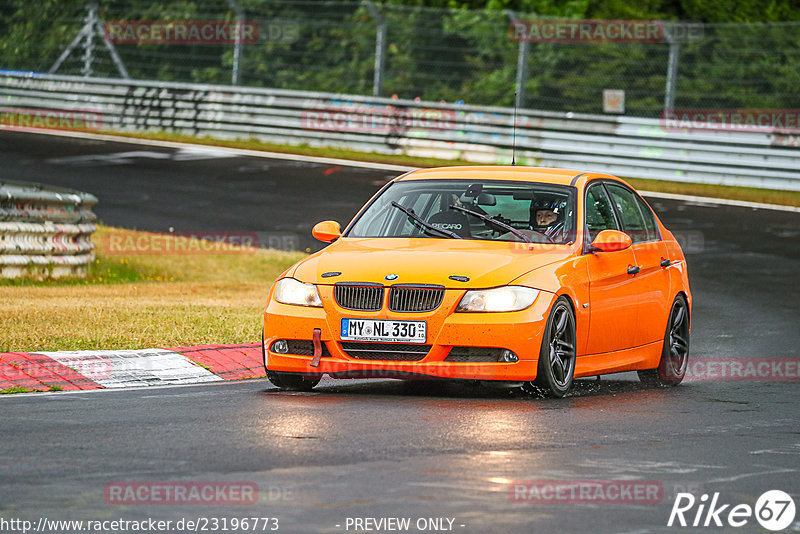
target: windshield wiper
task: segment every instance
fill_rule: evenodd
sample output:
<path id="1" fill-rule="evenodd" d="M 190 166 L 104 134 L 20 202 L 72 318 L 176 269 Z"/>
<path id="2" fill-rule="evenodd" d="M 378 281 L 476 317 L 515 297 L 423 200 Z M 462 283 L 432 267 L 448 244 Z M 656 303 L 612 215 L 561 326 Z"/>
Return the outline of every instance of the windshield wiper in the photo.
<path id="1" fill-rule="evenodd" d="M 417 215 L 412 209 L 403 206 L 392 200 L 391 205 L 397 208 L 403 212 L 412 220 L 419 224 L 422 230 L 430 235 L 432 233 L 441 236 L 457 239 L 461 239 L 461 236 L 451 231 L 439 228 L 430 224 Z"/>
<path id="2" fill-rule="evenodd" d="M 531 240 L 524 234 L 511 226 L 496 219 L 488 215 L 485 215 L 456 205 L 452 205 L 448 208 L 463 212 L 472 215 L 509 232 L 520 238 L 522 240 L 527 243 L 531 243 Z"/>

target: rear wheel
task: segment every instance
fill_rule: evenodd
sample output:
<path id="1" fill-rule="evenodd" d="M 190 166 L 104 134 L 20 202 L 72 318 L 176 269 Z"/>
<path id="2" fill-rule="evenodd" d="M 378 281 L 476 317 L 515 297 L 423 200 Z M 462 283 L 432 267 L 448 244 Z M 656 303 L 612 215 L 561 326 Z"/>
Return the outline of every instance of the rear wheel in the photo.
<path id="1" fill-rule="evenodd" d="M 548 397 L 562 398 L 571 390 L 574 376 L 576 352 L 576 332 L 574 312 L 567 298 L 562 296 L 556 301 L 551 310 L 545 330 L 539 357 L 537 379 L 522 386 L 527 390 L 536 390 Z"/>
<path id="2" fill-rule="evenodd" d="M 274 385 L 282 390 L 295 391 L 311 391 L 319 382 L 321 378 L 311 378 L 300 374 L 294 373 L 273 371 L 267 370 L 266 375 L 269 381 Z"/>
<path id="3" fill-rule="evenodd" d="M 688 364 L 690 332 L 690 321 L 688 303 L 683 295 L 678 295 L 673 302 L 666 330 L 660 363 L 658 368 L 638 371 L 639 378 L 644 383 L 648 385 L 665 387 L 678 385 L 684 378 Z"/>

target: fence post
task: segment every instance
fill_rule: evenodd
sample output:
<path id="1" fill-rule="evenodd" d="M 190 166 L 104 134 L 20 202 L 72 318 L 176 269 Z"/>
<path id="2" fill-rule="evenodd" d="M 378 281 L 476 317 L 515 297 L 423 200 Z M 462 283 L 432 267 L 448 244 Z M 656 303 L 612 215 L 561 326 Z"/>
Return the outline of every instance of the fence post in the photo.
<path id="1" fill-rule="evenodd" d="M 669 44 L 669 54 L 667 70 L 664 106 L 664 114 L 674 109 L 676 87 L 677 83 L 677 74 L 679 59 L 680 45 L 665 23 L 664 32 Z"/>
<path id="2" fill-rule="evenodd" d="M 234 46 L 234 56 L 233 60 L 231 84 L 235 86 L 240 84 L 240 73 L 242 54 L 242 40 L 241 35 L 245 22 L 245 14 L 243 10 L 236 0 L 227 0 L 229 5 L 236 15 L 236 36 Z"/>
<path id="3" fill-rule="evenodd" d="M 525 83 L 527 79 L 527 67 L 529 51 L 529 43 L 524 39 L 520 39 L 518 53 L 516 79 L 516 88 L 515 107 L 520 108 L 524 107 L 525 99 Z M 517 14 L 511 10 L 506 10 L 506 13 L 512 23 L 518 20 Z"/>
<path id="4" fill-rule="evenodd" d="M 369 11 L 371 15 L 375 20 L 377 25 L 376 33 L 375 56 L 373 84 L 373 96 L 381 96 L 382 92 L 383 78 L 383 74 L 385 63 L 385 54 L 386 44 L 387 24 L 383 15 L 372 2 L 368 1 L 361 2 Z"/>
<path id="5" fill-rule="evenodd" d="M 84 43 L 84 65 L 82 71 L 83 77 L 90 77 L 93 71 L 94 47 L 94 31 L 102 38 L 105 46 L 109 52 L 121 76 L 126 79 L 130 79 L 129 74 L 109 37 L 105 33 L 103 22 L 98 15 L 97 4 L 94 2 L 87 4 L 88 10 L 87 17 L 84 25 L 76 36 L 51 67 L 47 73 L 54 74 L 60 67 L 73 50 L 83 41 Z"/>
<path id="6" fill-rule="evenodd" d="M 98 14 L 97 13 L 97 4 L 91 1 L 88 5 L 88 11 L 85 26 L 90 29 L 84 33 L 84 49 L 82 75 L 85 77 L 91 77 L 93 71 L 94 49 L 94 30 L 97 25 Z"/>

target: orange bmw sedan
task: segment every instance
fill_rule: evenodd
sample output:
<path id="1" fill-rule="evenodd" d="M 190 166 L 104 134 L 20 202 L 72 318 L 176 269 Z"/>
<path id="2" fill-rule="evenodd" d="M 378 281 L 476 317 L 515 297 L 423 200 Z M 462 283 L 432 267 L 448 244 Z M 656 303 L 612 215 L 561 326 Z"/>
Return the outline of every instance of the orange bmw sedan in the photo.
<path id="1" fill-rule="evenodd" d="M 374 195 L 343 231 L 334 220 L 316 224 L 312 235 L 330 245 L 287 269 L 272 286 L 264 315 L 262 344 L 268 380 L 281 389 L 310 390 L 326 374 L 334 378 L 466 379 L 502 383 L 561 398 L 569 392 L 575 378 L 636 370 L 644 383 L 676 386 L 683 378 L 688 362 L 691 300 L 685 256 L 672 233 L 666 229 L 647 203 L 622 179 L 606 174 L 559 169 L 510 166 L 475 166 L 416 170 L 395 178 Z"/>

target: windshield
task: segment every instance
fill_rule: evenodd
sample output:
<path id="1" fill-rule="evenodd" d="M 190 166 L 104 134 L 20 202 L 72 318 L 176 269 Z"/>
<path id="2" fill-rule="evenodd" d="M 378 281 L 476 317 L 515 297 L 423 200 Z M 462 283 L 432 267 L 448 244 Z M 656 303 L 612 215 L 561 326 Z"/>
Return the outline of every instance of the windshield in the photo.
<path id="1" fill-rule="evenodd" d="M 575 189 L 570 187 L 528 182 L 488 180 L 483 181 L 451 180 L 410 180 L 393 183 L 367 207 L 347 232 L 345 237 L 391 237 L 448 239 L 455 237 L 463 239 L 565 244 L 574 240 L 575 230 Z M 446 234 L 434 229 L 445 230 Z"/>

